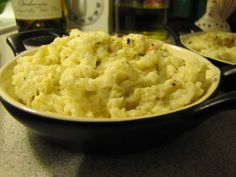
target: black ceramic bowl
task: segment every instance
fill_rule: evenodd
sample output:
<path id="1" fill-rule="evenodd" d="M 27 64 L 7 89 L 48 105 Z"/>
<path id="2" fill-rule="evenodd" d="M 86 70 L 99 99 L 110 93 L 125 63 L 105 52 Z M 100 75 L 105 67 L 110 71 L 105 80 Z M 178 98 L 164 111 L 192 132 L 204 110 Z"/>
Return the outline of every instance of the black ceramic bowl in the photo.
<path id="1" fill-rule="evenodd" d="M 30 108 L 24 105 L 15 99 L 14 92 L 11 82 L 12 78 L 12 71 L 18 57 L 28 55 L 33 55 L 38 49 L 29 50 L 19 55 L 0 69 L 0 98 L 4 106 L 12 116 L 27 127 L 32 131 L 41 136 L 59 144 L 75 150 L 91 151 L 96 152 L 115 152 L 134 151 L 152 147 L 172 138 L 186 130 L 191 129 L 207 117 L 210 111 L 215 111 L 219 106 L 222 108 L 236 102 L 236 92 L 230 87 L 227 93 L 222 92 L 226 86 L 230 86 L 230 82 L 236 72 L 236 66 L 231 66 L 223 69 L 219 69 L 203 57 L 188 50 L 173 45 L 165 44 L 168 49 L 174 52 L 177 57 L 186 58 L 194 58 L 202 61 L 211 69 L 215 76 L 215 81 L 212 83 L 210 88 L 202 98 L 192 104 L 166 114 L 129 118 L 116 118 L 118 119 L 72 117 L 49 113 L 41 112 Z"/>
<path id="2" fill-rule="evenodd" d="M 222 67 L 230 65 L 235 65 L 236 63 L 236 59 L 235 61 L 231 61 L 225 60 L 212 56 L 210 55 L 212 54 L 203 54 L 191 48 L 187 43 L 188 39 L 193 37 L 197 37 L 201 35 L 207 33 L 205 32 L 204 32 L 197 26 L 191 23 L 183 22 L 173 22 L 165 25 L 165 27 L 169 33 L 170 33 L 174 40 L 176 44 L 177 45 L 181 47 L 186 48 L 198 54 L 203 56 L 208 59 L 214 64 L 219 67 Z M 230 33 L 230 34 L 235 36 L 236 38 L 236 34 L 234 33 Z"/>

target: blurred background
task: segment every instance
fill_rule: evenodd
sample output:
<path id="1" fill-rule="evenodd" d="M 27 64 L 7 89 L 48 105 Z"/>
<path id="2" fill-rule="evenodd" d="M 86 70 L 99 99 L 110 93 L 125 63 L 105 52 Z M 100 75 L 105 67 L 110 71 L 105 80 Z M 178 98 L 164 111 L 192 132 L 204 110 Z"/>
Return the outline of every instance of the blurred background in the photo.
<path id="1" fill-rule="evenodd" d="M 194 22 L 203 16 L 206 10 L 207 2 L 207 0 L 171 0 L 170 2 L 170 6 L 168 12 L 168 20 L 169 22 L 178 21 L 187 21 Z M 227 20 L 229 24 L 231 27 L 231 31 L 234 32 L 236 31 L 236 11 L 234 11 Z"/>
<path id="2" fill-rule="evenodd" d="M 19 9 L 23 7 L 17 7 L 19 4 L 17 0 L 0 0 L 0 13 L 4 12 L 6 5 L 10 4 L 6 11 L 13 11 L 13 17 L 15 21 L 9 21 L 10 15 L 6 18 L 6 15 L 0 15 L 0 34 L 2 29 L 7 22 L 12 22 L 11 26 L 17 25 L 19 31 L 23 31 L 38 28 L 42 28 L 55 27 L 60 28 L 66 32 L 67 32 L 72 28 L 79 28 L 82 30 L 102 30 L 111 33 L 139 32 L 144 33 L 151 33 L 155 35 L 162 34 L 160 35 L 165 35 L 161 29 L 161 26 L 166 23 L 177 22 L 175 21 L 189 22 L 193 23 L 203 16 L 206 11 L 207 2 L 211 0 L 92 0 L 57 0 L 61 5 L 61 15 L 60 19 L 41 19 L 40 14 L 35 17 L 28 16 L 27 19 L 23 18 L 18 12 L 25 12 Z M 236 32 L 236 12 L 234 11 L 227 19 L 232 32 Z M 13 8 L 11 8 L 11 4 L 14 4 Z M 232 2 L 235 0 L 228 0 Z M 226 2 L 227 0 L 221 0 Z"/>

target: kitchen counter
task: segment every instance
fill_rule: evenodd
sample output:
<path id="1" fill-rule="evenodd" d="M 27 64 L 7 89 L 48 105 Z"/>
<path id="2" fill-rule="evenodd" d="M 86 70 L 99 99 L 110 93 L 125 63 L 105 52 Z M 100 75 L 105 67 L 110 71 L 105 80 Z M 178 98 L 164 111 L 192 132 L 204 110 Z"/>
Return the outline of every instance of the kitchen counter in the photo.
<path id="1" fill-rule="evenodd" d="M 236 109 L 229 109 L 213 115 L 209 115 L 208 119 L 197 127 L 189 131 L 185 132 L 181 135 L 167 143 L 138 152 L 134 153 L 117 155 L 113 154 L 84 154 L 80 152 L 72 152 L 57 146 L 30 132 L 21 124 L 9 115 L 5 109 L 0 103 L 0 176 L 3 177 L 143 177 L 202 177 L 236 177 Z"/>

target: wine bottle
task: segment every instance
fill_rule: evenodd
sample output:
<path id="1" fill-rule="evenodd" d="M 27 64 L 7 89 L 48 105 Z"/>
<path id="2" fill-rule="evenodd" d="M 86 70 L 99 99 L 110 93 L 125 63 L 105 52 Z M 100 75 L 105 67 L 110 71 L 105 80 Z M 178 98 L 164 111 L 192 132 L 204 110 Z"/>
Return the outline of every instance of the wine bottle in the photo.
<path id="1" fill-rule="evenodd" d="M 23 31 L 36 29 L 45 28 L 55 28 L 63 31 L 64 33 L 66 30 L 66 9 L 64 0 L 16 0 L 12 0 L 13 11 L 14 11 L 16 22 L 18 27 L 18 31 Z"/>

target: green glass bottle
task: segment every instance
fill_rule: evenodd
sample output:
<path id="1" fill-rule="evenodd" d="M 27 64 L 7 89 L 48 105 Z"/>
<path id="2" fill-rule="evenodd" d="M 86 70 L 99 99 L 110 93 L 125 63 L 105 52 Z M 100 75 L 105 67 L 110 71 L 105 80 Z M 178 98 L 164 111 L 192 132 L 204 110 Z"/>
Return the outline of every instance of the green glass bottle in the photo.
<path id="1" fill-rule="evenodd" d="M 15 16 L 19 31 L 23 31 L 35 29 L 46 28 L 55 28 L 59 29 L 63 31 L 66 31 L 66 10 L 64 0 L 49 0 L 51 1 L 45 0 L 12 0 L 12 4 Z"/>

